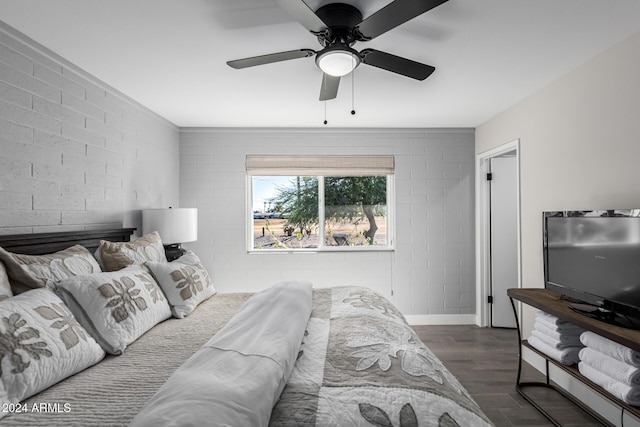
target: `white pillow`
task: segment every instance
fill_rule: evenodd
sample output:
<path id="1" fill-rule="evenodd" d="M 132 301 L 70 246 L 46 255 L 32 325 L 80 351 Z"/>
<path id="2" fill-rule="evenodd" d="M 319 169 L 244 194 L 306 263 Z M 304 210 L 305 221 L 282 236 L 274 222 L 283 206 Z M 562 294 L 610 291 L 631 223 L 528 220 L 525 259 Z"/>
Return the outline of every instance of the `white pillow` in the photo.
<path id="1" fill-rule="evenodd" d="M 59 282 L 56 287 L 57 291 L 79 321 L 91 334 L 107 353 L 118 355 L 122 353 L 126 347 L 155 325 L 171 316 L 170 308 L 164 295 L 151 275 L 141 267 L 133 266 L 119 271 L 67 278 Z"/>
<path id="2" fill-rule="evenodd" d="M 16 403 L 45 389 L 67 377 L 81 371 L 103 359 L 105 352 L 77 321 L 58 296 L 48 289 L 42 288 L 28 291 L 0 302 L 0 348 L 5 348 L 0 354 L 0 404 Z M 0 411 L 0 417 L 7 414 Z"/>
<path id="3" fill-rule="evenodd" d="M 179 258 L 169 263 L 152 262 L 148 262 L 144 265 L 149 268 L 168 299 L 174 317 L 179 318 L 183 318 L 188 315 L 202 302 L 213 296 L 216 292 L 211 279 L 207 271 L 202 264 L 199 258 L 191 251 L 187 251 L 187 253 Z"/>

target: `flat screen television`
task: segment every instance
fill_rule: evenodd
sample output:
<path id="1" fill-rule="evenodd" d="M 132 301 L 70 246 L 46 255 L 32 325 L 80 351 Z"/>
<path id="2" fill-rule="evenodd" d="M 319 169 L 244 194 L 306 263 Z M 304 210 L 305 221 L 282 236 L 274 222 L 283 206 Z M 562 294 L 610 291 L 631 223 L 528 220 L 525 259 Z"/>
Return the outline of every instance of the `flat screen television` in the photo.
<path id="1" fill-rule="evenodd" d="M 573 309 L 591 317 L 629 328 L 640 329 L 640 209 L 626 210 L 558 211 L 543 212 L 543 248 L 545 287 L 577 301 L 570 305 Z"/>

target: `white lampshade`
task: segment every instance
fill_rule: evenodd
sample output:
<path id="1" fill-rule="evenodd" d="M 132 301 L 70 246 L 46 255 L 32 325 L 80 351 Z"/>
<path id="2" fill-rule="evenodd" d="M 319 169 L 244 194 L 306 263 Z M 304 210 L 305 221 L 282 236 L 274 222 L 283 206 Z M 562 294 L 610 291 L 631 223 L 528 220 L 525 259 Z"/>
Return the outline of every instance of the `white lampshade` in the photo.
<path id="1" fill-rule="evenodd" d="M 332 76 L 340 77 L 350 73 L 360 64 L 360 58 L 357 52 L 346 45 L 337 44 L 321 50 L 316 57 L 316 62 L 319 68 L 325 73 Z"/>
<path id="2" fill-rule="evenodd" d="M 168 208 L 166 209 L 147 209 L 142 211 L 143 235 L 157 230 L 162 240 L 163 244 L 172 244 L 197 241 L 197 208 Z"/>

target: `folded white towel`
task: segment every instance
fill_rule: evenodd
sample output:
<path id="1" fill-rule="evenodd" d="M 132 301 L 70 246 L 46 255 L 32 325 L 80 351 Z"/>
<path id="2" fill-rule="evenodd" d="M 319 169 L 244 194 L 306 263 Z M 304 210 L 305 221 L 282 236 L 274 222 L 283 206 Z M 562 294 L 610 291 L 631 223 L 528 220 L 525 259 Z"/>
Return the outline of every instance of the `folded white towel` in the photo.
<path id="1" fill-rule="evenodd" d="M 572 324 L 571 323 L 564 320 L 560 319 L 557 317 L 543 311 L 538 311 L 535 316 L 536 320 L 541 319 L 539 320 L 545 321 L 549 323 L 551 323 L 556 326 L 560 326 L 568 324 Z"/>
<path id="2" fill-rule="evenodd" d="M 589 347 L 584 347 L 579 354 L 580 361 L 618 381 L 631 386 L 640 386 L 640 368 L 626 363 L 613 358 Z"/>
<path id="3" fill-rule="evenodd" d="M 575 334 L 579 334 L 585 331 L 584 329 L 574 324 L 561 320 L 554 316 L 552 316 L 543 312 L 537 312 L 543 314 L 537 314 L 534 322 L 548 327 L 553 330 L 557 332 L 563 332 Z"/>
<path id="4" fill-rule="evenodd" d="M 570 347 L 578 347 L 582 348 L 584 346 L 580 341 L 579 336 L 570 336 L 553 337 L 539 330 L 535 329 L 532 332 L 532 336 L 536 337 L 547 344 L 553 347 L 558 349 L 562 349 Z"/>
<path id="5" fill-rule="evenodd" d="M 606 374 L 601 372 L 598 370 L 583 362 L 579 362 L 578 367 L 580 373 L 595 383 L 599 385 L 614 396 L 623 401 L 631 405 L 640 406 L 640 387 L 632 386 L 627 385 L 613 379 Z"/>
<path id="6" fill-rule="evenodd" d="M 640 353 L 620 344 L 592 332 L 588 331 L 582 334 L 580 338 L 582 343 L 586 346 L 619 360 L 634 366 L 640 367 Z"/>
<path id="7" fill-rule="evenodd" d="M 534 330 L 537 330 L 551 338 L 555 340 L 560 342 L 568 340 L 579 340 L 581 333 L 585 330 L 579 329 L 581 330 L 565 331 L 559 332 L 549 327 L 546 323 L 535 321 L 534 324 Z"/>
<path id="8" fill-rule="evenodd" d="M 551 358 L 565 365 L 572 365 L 578 363 L 579 359 L 578 355 L 581 347 L 570 347 L 562 349 L 557 349 L 545 343 L 536 337 L 531 335 L 527 341 L 530 345 Z"/>

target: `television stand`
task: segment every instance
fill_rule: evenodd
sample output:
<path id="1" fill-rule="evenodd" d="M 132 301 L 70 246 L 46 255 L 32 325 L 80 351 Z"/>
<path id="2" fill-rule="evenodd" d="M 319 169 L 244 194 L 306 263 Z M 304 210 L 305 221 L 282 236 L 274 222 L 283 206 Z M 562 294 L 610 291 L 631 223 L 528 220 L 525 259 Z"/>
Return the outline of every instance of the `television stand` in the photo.
<path id="1" fill-rule="evenodd" d="M 564 390 L 551 382 L 549 374 L 549 366 L 553 365 L 587 386 L 620 408 L 622 415 L 629 414 L 640 420 L 640 407 L 631 406 L 612 395 L 604 389 L 580 374 L 576 366 L 567 366 L 559 363 L 528 345 L 527 341 L 522 339 L 519 321 L 515 301 L 526 304 L 600 335 L 636 351 L 640 351 L 640 331 L 610 324 L 584 315 L 575 311 L 569 307 L 570 302 L 562 298 L 559 293 L 545 289 L 536 289 L 513 288 L 507 290 L 515 315 L 519 343 L 545 359 L 546 373 L 546 382 L 521 382 L 522 364 L 522 350 L 519 351 L 516 389 L 518 393 L 556 426 L 562 426 L 524 390 L 528 387 L 546 387 L 556 391 L 577 405 L 603 425 L 615 425 Z"/>

